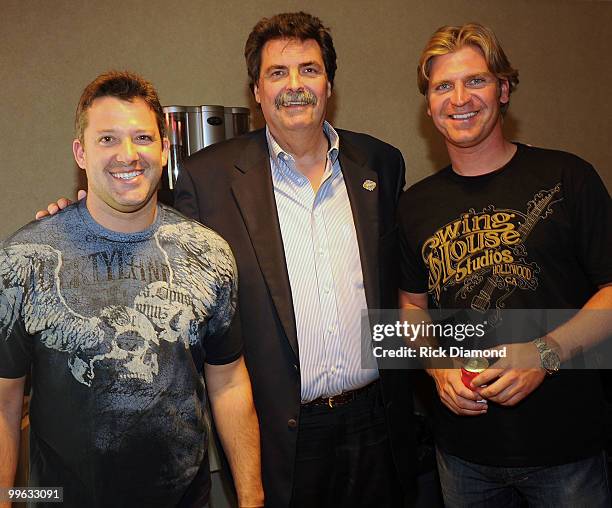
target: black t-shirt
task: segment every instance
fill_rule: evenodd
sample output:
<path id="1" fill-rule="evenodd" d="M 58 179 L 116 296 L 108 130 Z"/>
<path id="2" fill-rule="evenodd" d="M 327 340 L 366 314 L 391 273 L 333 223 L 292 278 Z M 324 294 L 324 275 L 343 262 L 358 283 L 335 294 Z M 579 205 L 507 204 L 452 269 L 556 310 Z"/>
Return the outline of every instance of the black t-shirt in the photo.
<path id="1" fill-rule="evenodd" d="M 549 309 L 580 309 L 601 285 L 612 281 L 612 209 L 609 196 L 601 180 L 591 165 L 571 154 L 518 144 L 517 153 L 505 166 L 488 174 L 472 177 L 459 176 L 449 166 L 409 188 L 401 198 L 399 208 L 401 260 L 401 289 L 413 293 L 428 293 L 429 308 L 453 309 L 468 308 Z M 436 397 L 435 431 L 438 445 L 447 452 L 477 463 L 506 466 L 526 466 L 564 463 L 591 455 L 603 446 L 603 404 L 598 372 L 563 370 L 555 376 L 547 377 L 539 387 L 515 407 L 504 407 L 490 402 L 487 415 L 471 417 L 453 415 Z"/>
<path id="2" fill-rule="evenodd" d="M 17 379 L 32 369 L 30 486 L 64 487 L 65 506 L 81 507 L 132 506 L 160 507 L 202 505 L 208 498 L 210 483 L 207 455 L 208 438 L 205 388 L 202 373 L 203 363 L 226 364 L 240 357 L 241 345 L 228 340 L 226 333 L 234 313 L 237 285 L 235 262 L 227 243 L 214 232 L 164 206 L 159 206 L 155 223 L 143 232 L 125 234 L 109 231 L 96 224 L 82 201 L 51 218 L 27 225 L 3 243 L 0 249 L 0 377 Z"/>

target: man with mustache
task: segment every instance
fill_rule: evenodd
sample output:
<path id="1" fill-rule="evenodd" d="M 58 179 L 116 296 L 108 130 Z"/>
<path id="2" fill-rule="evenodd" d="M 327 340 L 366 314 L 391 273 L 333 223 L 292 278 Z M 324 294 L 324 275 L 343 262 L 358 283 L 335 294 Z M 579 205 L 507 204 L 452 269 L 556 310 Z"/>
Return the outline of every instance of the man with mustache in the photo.
<path id="1" fill-rule="evenodd" d="M 499 325 L 508 325 L 513 316 L 497 309 L 583 309 L 560 327 L 552 327 L 541 318 L 555 315 L 541 310 L 524 337 L 502 337 L 503 342 L 520 338 L 520 342 L 505 345 L 508 355 L 464 386 L 459 368 L 428 368 L 439 395 L 435 418 L 438 465 L 446 507 L 555 506 L 610 507 L 606 461 L 602 388 L 598 371 L 560 369 L 561 363 L 571 358 L 578 348 L 585 348 L 610 336 L 612 299 L 612 209 L 608 192 L 592 166 L 573 154 L 512 142 L 503 135 L 503 117 L 518 82 L 518 71 L 512 67 L 493 31 L 479 24 L 441 27 L 433 34 L 422 53 L 418 67 L 418 83 L 434 125 L 444 137 L 451 164 L 405 191 L 399 206 L 401 266 L 401 306 L 419 313 L 426 309 L 470 309 L 478 323 L 497 318 Z M 526 330 L 528 323 L 512 323 L 516 334 Z"/>
<path id="2" fill-rule="evenodd" d="M 361 357 L 361 311 L 397 307 L 397 230 L 394 211 L 405 182 L 404 160 L 399 150 L 370 136 L 333 128 L 325 119 L 336 70 L 336 55 L 331 35 L 318 18 L 302 12 L 281 14 L 258 21 L 246 42 L 245 55 L 251 86 L 267 125 L 264 129 L 208 147 L 188 159 L 176 185 L 175 207 L 216 230 L 228 241 L 236 258 L 240 280 L 238 315 L 229 333 L 242 338 L 260 424 L 263 483 L 268 507 L 398 507 L 411 489 L 413 474 L 412 396 L 406 373 L 361 367 L 374 364 L 369 350 Z"/>
<path id="3" fill-rule="evenodd" d="M 237 272 L 229 246 L 217 233 L 157 202 L 156 193 L 168 152 L 163 111 L 153 85 L 130 72 L 109 72 L 98 77 L 83 90 L 76 116 L 75 161 L 87 174 L 89 196 L 52 217 L 25 226 L 0 245 L 0 488 L 11 486 L 16 467 L 25 376 L 32 370 L 29 488 L 63 489 L 63 507 L 201 507 L 207 505 L 210 489 L 207 398 L 211 405 L 221 440 L 230 463 L 241 506 L 264 506 L 261 482 L 258 424 L 239 336 L 227 334 L 236 306 Z"/>
<path id="4" fill-rule="evenodd" d="M 245 55 L 252 88 L 266 122 L 265 129 L 202 150 L 188 160 L 177 184 L 176 205 L 183 212 L 216 229 L 227 239 L 236 257 L 241 283 L 238 308 L 241 326 L 232 326 L 232 332 L 242 336 L 261 428 L 263 480 L 267 503 L 274 507 L 378 506 L 383 507 L 402 506 L 402 488 L 411 482 L 412 435 L 410 421 L 412 403 L 410 389 L 402 373 L 362 368 L 360 339 L 361 311 L 370 308 L 392 308 L 396 306 L 396 274 L 393 261 L 396 251 L 395 206 L 404 185 L 404 161 L 398 150 L 370 136 L 335 129 L 324 119 L 336 72 L 336 54 L 330 33 L 316 17 L 301 12 L 276 15 L 257 23 L 246 42 Z"/>

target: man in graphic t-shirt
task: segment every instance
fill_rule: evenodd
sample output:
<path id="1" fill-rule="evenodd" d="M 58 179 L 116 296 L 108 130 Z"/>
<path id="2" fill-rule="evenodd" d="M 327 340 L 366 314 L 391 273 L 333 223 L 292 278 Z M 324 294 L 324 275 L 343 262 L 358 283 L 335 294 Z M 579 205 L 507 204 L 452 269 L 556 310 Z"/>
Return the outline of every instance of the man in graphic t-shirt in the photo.
<path id="1" fill-rule="evenodd" d="M 445 140 L 452 165 L 411 187 L 401 198 L 399 209 L 402 267 L 400 299 L 404 309 L 470 309 L 478 312 L 494 309 L 608 309 L 612 308 L 612 212 L 609 195 L 592 165 L 571 154 L 509 142 L 502 133 L 502 116 L 519 79 L 493 33 L 481 25 L 471 24 L 460 27 L 442 27 L 433 35 L 423 51 L 418 68 L 418 85 L 427 102 L 427 112 Z M 603 445 L 603 416 L 601 387 L 597 372 L 558 370 L 576 346 L 586 347 L 603 339 L 600 332 L 572 321 L 543 335 L 506 347 L 513 358 L 523 358 L 521 365 L 500 362 L 474 378 L 469 388 L 462 383 L 459 369 L 428 369 L 440 396 L 435 415 L 438 463 L 446 506 L 519 506 L 522 497 L 535 506 L 610 506 Z"/>
<path id="2" fill-rule="evenodd" d="M 215 232 L 156 202 L 156 191 L 168 150 L 163 113 L 156 93 L 150 83 L 129 72 L 111 72 L 100 76 L 84 90 L 77 111 L 73 151 L 77 164 L 88 173 L 88 197 L 52 217 L 26 225 L 0 245 L 0 486 L 10 486 L 15 472 L 24 377 L 32 368 L 30 487 L 62 487 L 65 507 L 145 506 L 149 507 L 202 506 L 208 502 L 210 483 L 207 454 L 208 426 L 206 403 L 208 393 L 219 433 L 231 466 L 241 506 L 264 506 L 260 477 L 259 434 L 248 375 L 241 355 L 242 345 L 226 335 L 235 310 L 237 283 L 235 262 L 227 243 Z"/>

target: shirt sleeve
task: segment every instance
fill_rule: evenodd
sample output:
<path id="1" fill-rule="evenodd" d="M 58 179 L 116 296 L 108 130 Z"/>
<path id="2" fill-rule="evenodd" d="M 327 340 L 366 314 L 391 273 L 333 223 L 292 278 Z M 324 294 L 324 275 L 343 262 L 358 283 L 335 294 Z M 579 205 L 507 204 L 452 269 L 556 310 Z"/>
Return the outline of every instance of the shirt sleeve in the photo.
<path id="1" fill-rule="evenodd" d="M 218 273 L 219 281 L 216 297 L 216 304 L 207 328 L 207 333 L 203 341 L 206 354 L 205 363 L 216 365 L 231 363 L 240 357 L 242 353 L 242 340 L 239 313 L 236 308 L 238 296 L 238 280 L 236 263 L 230 249 L 227 245 L 220 253 L 216 268 Z"/>
<path id="2" fill-rule="evenodd" d="M 612 204 L 607 190 L 601 179 L 592 166 L 588 165 L 581 185 L 577 190 L 574 218 L 574 229 L 579 261 L 592 284 L 598 286 L 612 282 Z"/>
<path id="3" fill-rule="evenodd" d="M 25 272 L 14 266 L 6 249 L 0 249 L 0 378 L 19 378 L 29 373 L 32 355 L 32 343 L 30 335 L 26 332 L 21 316 L 21 309 L 24 298 L 24 287 L 20 284 L 18 274 Z"/>

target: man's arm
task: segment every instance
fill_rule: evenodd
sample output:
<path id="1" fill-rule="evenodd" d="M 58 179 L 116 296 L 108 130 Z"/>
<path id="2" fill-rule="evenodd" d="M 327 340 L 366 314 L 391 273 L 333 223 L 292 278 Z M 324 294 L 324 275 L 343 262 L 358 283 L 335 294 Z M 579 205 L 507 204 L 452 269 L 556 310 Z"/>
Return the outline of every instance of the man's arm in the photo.
<path id="1" fill-rule="evenodd" d="M 577 351 L 589 349 L 609 337 L 612 329 L 612 283 L 600 287 L 597 291 L 574 317 L 546 335 L 559 354 L 561 362 L 565 362 L 574 356 Z"/>
<path id="2" fill-rule="evenodd" d="M 20 425 L 22 413 L 23 394 L 25 377 L 14 379 L 10 379 L 0 378 L 0 486 L 5 488 L 13 486 L 14 478 L 18 460 L 20 436 Z M 0 503 L 0 508 L 9 508 L 11 503 Z"/>
<path id="3" fill-rule="evenodd" d="M 206 364 L 204 369 L 208 393 L 212 408 L 214 420 L 225 452 L 228 458 L 237 492 L 240 507 L 263 507 L 264 494 L 261 479 L 260 448 L 260 439 L 258 421 L 254 406 L 250 381 L 243 358 L 224 365 L 216 365 Z"/>
<path id="4" fill-rule="evenodd" d="M 513 406 L 522 400 L 540 385 L 546 377 L 546 372 L 542 367 L 539 353 L 533 341 L 519 344 L 510 344 L 502 346 L 507 348 L 507 358 L 497 362 L 491 367 L 472 380 L 473 386 L 489 385 L 478 390 L 481 396 L 505 406 Z M 589 299 L 580 312 L 567 322 L 546 335 L 547 344 L 559 355 L 561 362 L 567 361 L 578 351 L 584 351 L 609 337 L 612 326 L 612 284 L 602 287 Z M 522 368 L 515 368 L 518 364 Z"/>
<path id="5" fill-rule="evenodd" d="M 481 398 L 478 394 L 468 389 L 463 383 L 461 379 L 461 372 L 459 368 L 427 368 L 426 371 L 435 381 L 437 392 L 442 402 L 454 413 L 460 415 L 468 415 L 473 416 L 483 414 L 487 412 L 487 406 L 486 401 L 478 402 Z M 400 308 L 412 311 L 423 311 L 423 317 L 425 321 L 430 321 L 427 311 L 428 306 L 426 293 L 410 293 L 400 290 L 399 295 Z"/>

